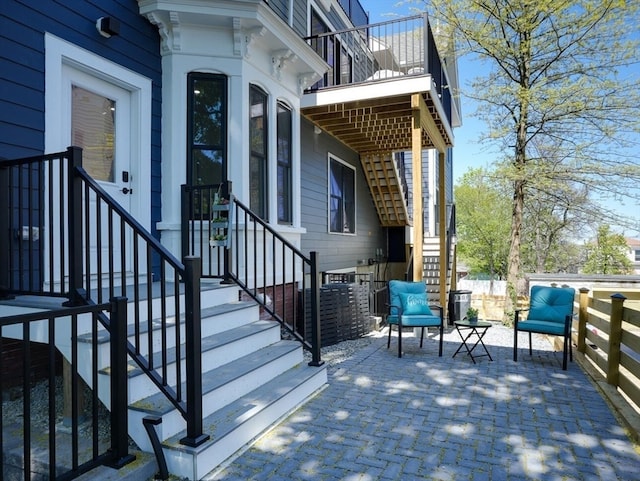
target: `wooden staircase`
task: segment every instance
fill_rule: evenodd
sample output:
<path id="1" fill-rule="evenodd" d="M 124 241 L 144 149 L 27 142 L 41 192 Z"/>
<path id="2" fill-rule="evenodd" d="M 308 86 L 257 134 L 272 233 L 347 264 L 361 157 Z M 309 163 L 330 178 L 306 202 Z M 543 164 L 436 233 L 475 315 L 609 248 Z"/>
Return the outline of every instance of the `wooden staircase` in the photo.
<path id="1" fill-rule="evenodd" d="M 361 154 L 361 161 L 364 171 L 378 214 L 380 222 L 383 227 L 395 227 L 408 225 L 409 219 L 406 201 L 407 196 L 401 183 L 396 163 L 393 159 L 392 152 L 376 152 Z"/>
<path id="2" fill-rule="evenodd" d="M 424 239 L 423 248 L 423 278 L 427 288 L 429 300 L 435 303 L 440 303 L 440 291 L 449 292 L 451 285 L 452 266 L 450 262 L 447 267 L 446 286 L 440 286 L 440 268 L 443 257 L 440 252 L 440 241 L 438 237 L 429 237 Z"/>

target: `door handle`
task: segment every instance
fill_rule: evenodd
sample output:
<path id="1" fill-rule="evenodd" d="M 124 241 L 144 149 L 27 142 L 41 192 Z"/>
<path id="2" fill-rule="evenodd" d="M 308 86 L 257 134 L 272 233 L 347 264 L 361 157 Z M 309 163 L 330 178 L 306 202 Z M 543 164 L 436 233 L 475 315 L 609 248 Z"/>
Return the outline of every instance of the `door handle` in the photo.
<path id="1" fill-rule="evenodd" d="M 132 194 L 133 190 L 134 189 L 130 189 L 126 187 L 122 188 L 122 190 L 123 194 Z"/>

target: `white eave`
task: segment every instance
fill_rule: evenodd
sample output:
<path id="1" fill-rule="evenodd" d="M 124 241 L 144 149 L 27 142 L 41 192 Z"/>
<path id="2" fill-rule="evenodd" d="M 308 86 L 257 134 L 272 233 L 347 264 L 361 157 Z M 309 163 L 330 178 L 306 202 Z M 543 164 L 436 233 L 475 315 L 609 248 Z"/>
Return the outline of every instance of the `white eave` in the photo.
<path id="1" fill-rule="evenodd" d="M 260 48 L 271 53 L 275 61 L 286 61 L 288 70 L 293 71 L 300 78 L 301 88 L 306 88 L 319 79 L 329 68 L 325 61 L 284 21 L 262 0 L 182 0 L 178 1 L 162 0 L 138 0 L 140 13 L 160 28 L 163 43 L 174 42 L 166 48 L 175 48 L 176 40 L 182 27 L 186 25 L 202 28 L 222 28 L 232 30 L 236 45 L 235 54 L 239 56 L 248 55 L 252 42 L 259 42 Z"/>

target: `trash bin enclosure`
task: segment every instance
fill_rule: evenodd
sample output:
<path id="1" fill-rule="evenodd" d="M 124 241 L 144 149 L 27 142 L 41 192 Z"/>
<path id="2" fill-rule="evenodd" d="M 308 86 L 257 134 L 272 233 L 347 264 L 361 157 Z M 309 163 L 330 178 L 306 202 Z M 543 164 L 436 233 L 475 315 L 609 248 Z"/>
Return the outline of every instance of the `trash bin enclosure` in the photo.
<path id="1" fill-rule="evenodd" d="M 471 299 L 472 291 L 468 290 L 451 290 L 449 294 L 448 309 L 448 313 L 449 325 L 453 325 L 454 321 L 462 320 L 466 316 L 467 312 L 471 305 Z"/>

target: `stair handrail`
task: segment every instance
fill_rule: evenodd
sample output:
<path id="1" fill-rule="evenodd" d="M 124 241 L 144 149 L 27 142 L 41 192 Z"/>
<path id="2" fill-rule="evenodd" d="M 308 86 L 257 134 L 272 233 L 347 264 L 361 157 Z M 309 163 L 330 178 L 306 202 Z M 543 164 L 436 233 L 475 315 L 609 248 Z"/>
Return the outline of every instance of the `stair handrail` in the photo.
<path id="1" fill-rule="evenodd" d="M 297 340 L 311 353 L 312 359 L 309 366 L 322 366 L 321 353 L 319 295 L 320 275 L 318 267 L 318 253 L 312 250 L 308 257 L 247 206 L 231 194 L 230 199 L 230 208 L 235 210 L 230 228 L 234 230 L 231 244 L 228 275 L 243 291 L 255 301 L 287 331 L 291 336 Z M 275 259 L 280 252 L 284 266 L 287 257 L 291 256 L 291 278 L 287 277 L 284 267 L 281 272 L 283 302 L 279 311 L 274 305 L 269 303 L 267 292 L 276 293 Z M 303 309 L 301 314 L 294 301 L 292 316 L 287 316 L 286 307 L 286 288 L 287 280 L 291 280 L 292 288 L 296 288 L 298 283 L 302 283 L 301 294 Z M 273 285 L 267 286 L 268 273 L 266 261 L 268 237 L 271 242 L 270 251 L 272 255 Z M 300 320 L 300 314 L 305 325 L 308 316 L 310 327 L 310 336 L 306 335 L 306 329 L 300 329 L 296 327 Z M 302 279 L 296 279 L 296 261 L 301 262 Z M 259 268 L 265 282 L 263 286 L 258 286 L 257 280 Z M 264 236 L 262 244 L 257 242 L 257 233 L 260 228 Z M 307 287 L 305 272 L 308 268 L 309 287 Z M 254 242 L 248 242 L 248 234 L 254 235 Z M 251 273 L 253 276 L 254 284 L 249 286 Z M 257 265 L 261 257 L 264 265 Z M 252 260 L 252 273 L 248 270 Z M 307 289 L 309 292 L 309 300 L 307 304 Z M 244 253 L 244 257 L 240 257 L 240 252 Z M 253 229 L 249 231 L 251 224 Z"/>
<path id="2" fill-rule="evenodd" d="M 447 276 L 451 276 L 452 247 L 455 245 L 454 241 L 456 234 L 456 210 L 455 203 L 451 203 L 453 204 L 449 204 L 449 220 L 446 234 L 446 250 L 445 254 L 446 258 L 446 262 Z"/>
<path id="3" fill-rule="evenodd" d="M 409 258 L 408 258 L 404 275 L 405 280 L 410 281 L 414 280 L 413 279 L 413 273 L 412 275 L 414 259 L 413 250 L 413 246 L 410 246 Z"/>
<path id="4" fill-rule="evenodd" d="M 164 272 L 165 263 L 174 269 L 176 278 L 184 283 L 185 304 L 185 381 L 186 401 L 182 392 L 181 375 L 177 373 L 177 386 L 174 390 L 167 379 L 166 366 L 164 362 L 162 375 L 152 365 L 152 350 L 148 359 L 140 353 L 140 346 L 127 342 L 128 354 L 171 404 L 179 411 L 186 422 L 187 437 L 181 439 L 181 443 L 191 446 L 198 446 L 210 438 L 203 433 L 201 349 L 200 270 L 200 259 L 193 257 L 186 257 L 183 264 L 176 258 L 156 239 L 127 211 L 107 193 L 99 183 L 89 175 L 82 166 L 81 148 L 69 147 L 77 151 L 72 155 L 72 168 L 69 175 L 74 186 L 70 189 L 70 205 L 82 205 L 75 201 L 79 192 L 84 192 L 87 198 L 90 191 L 106 204 L 110 212 L 115 212 L 120 219 L 120 223 L 129 226 L 135 235 L 141 238 L 146 244 L 146 251 L 157 256 Z M 71 280 L 71 285 L 77 292 L 70 297 L 77 298 L 83 295 L 89 296 L 90 288 L 78 289 L 79 279 Z M 161 314 L 162 339 L 166 338 L 167 314 L 164 310 Z M 180 371 L 179 350 L 176 355 L 176 373 Z M 176 336 L 176 346 L 180 338 Z M 87 273 L 86 280 L 91 276 Z"/>
<path id="5" fill-rule="evenodd" d="M 82 148 L 72 146 L 62 152 L 0 162 L 0 231 L 11 235 L 0 235 L 0 265 L 6 266 L 0 279 L 0 295 L 29 294 L 68 298 L 67 306 L 101 304 L 110 298 L 123 297 L 129 298 L 134 334 L 127 344 L 127 353 L 168 401 L 174 406 L 186 421 L 187 435 L 181 442 L 188 445 L 197 445 L 208 439 L 203 434 L 202 405 L 202 374 L 192 364 L 201 358 L 200 322 L 200 259 L 192 257 L 179 261 L 103 188 L 82 166 Z M 169 360 L 167 342 L 170 334 L 175 339 L 174 364 Z M 180 314 L 185 310 L 184 333 L 180 328 Z M 107 328 L 110 320 L 104 315 L 97 315 Z M 50 254 L 47 274 L 44 253 L 47 249 Z M 158 285 L 160 293 L 159 301 L 153 290 Z M 142 307 L 145 294 L 147 300 L 145 313 Z M 119 260 L 114 255 L 114 247 L 119 250 Z M 95 252 L 82 246 L 95 246 Z M 158 343 L 161 352 L 154 356 Z"/>

